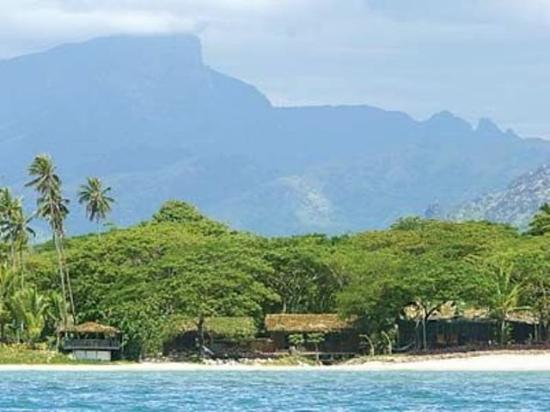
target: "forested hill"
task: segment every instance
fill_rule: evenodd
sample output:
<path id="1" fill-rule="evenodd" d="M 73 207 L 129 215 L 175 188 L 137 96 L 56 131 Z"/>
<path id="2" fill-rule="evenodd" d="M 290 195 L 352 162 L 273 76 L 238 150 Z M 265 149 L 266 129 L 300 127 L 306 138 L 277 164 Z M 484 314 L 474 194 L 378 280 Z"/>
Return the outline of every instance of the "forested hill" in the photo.
<path id="1" fill-rule="evenodd" d="M 86 175 L 98 175 L 112 187 L 118 201 L 113 218 L 117 225 L 129 225 L 151 216 L 165 198 L 186 198 L 198 205 L 208 215 L 237 227 L 265 234 L 289 234 L 311 232 L 335 233 L 387 226 L 399 216 L 423 213 L 427 206 L 437 200 L 444 209 L 505 186 L 510 180 L 549 161 L 550 143 L 534 139 L 521 139 L 512 132 L 504 132 L 487 119 L 474 126 L 445 111 L 421 122 L 404 114 L 367 106 L 275 107 L 254 87 L 213 70 L 204 63 L 198 38 L 186 35 L 144 37 L 111 37 L 57 47 L 46 52 L 0 61 L 0 186 L 23 187 L 25 169 L 35 155 L 44 151 L 54 156 L 69 195 L 73 196 Z M 69 232 L 79 234 L 91 228 L 74 213 L 69 220 Z"/>
<path id="2" fill-rule="evenodd" d="M 195 322 L 206 317 L 253 317 L 260 332 L 266 313 L 338 313 L 364 320 L 367 332 L 373 340 L 383 342 L 381 333 L 395 333 L 395 323 L 411 303 L 428 315 L 450 302 L 458 315 L 465 308 L 485 308 L 497 320 L 527 308 L 538 315 L 545 326 L 550 322 L 548 295 L 544 292 L 549 287 L 548 210 L 535 219 L 538 235 L 519 235 L 517 231 L 507 226 L 483 222 L 454 223 L 408 218 L 398 221 L 391 229 L 334 237 L 315 235 L 270 239 L 234 230 L 207 218 L 189 204 L 172 201 L 165 204 L 152 218 L 134 227 L 67 239 L 66 251 L 78 321 L 98 321 L 121 328 L 124 334 L 125 356 L 157 355 L 168 338 L 182 331 L 178 327 L 180 319 L 190 319 Z M 60 293 L 58 262 L 52 244 L 44 244 L 18 261 L 24 269 L 26 288 L 47 303 Z M 54 334 L 60 311 L 50 307 L 53 316 L 46 317 L 23 299 L 33 320 L 42 320 L 37 330 L 24 329 L 23 338 L 32 342 Z M 0 263 L 9 261 L 9 244 L 0 244 Z M 21 275 L 16 272 L 11 287 L 19 291 Z M 16 340 L 16 328 L 5 328 L 8 338 Z M 6 300 L 14 308 L 21 291 Z M 6 275 L 10 266 L 0 265 L 0 275 Z M 4 320 L 7 325 L 11 324 L 10 312 L 6 310 Z M 8 277 L 0 277 L 0 286 L 6 286 Z"/>

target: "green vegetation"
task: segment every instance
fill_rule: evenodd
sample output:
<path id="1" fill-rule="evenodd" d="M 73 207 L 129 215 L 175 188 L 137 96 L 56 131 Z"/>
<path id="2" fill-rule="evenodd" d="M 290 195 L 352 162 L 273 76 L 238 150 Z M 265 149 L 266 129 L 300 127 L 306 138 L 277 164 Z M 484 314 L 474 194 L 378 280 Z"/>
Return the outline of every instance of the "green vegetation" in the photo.
<path id="1" fill-rule="evenodd" d="M 158 354 L 166 341 L 180 331 L 191 330 L 198 332 L 200 352 L 204 345 L 205 333 L 221 333 L 239 340 L 247 340 L 264 327 L 262 321 L 266 313 L 335 313 L 357 320 L 366 346 L 371 353 L 392 353 L 396 337 L 396 323 L 405 316 L 416 321 L 419 339 L 418 346 L 427 350 L 426 325 L 433 315 L 450 306 L 457 314 L 467 309 L 484 309 L 500 324 L 500 343 L 507 344 L 507 320 L 513 314 L 526 310 L 540 321 L 536 340 L 547 340 L 550 321 L 550 245 L 546 232 L 547 205 L 535 216 L 530 233 L 522 234 L 509 226 L 480 222 L 454 223 L 414 218 L 401 219 L 389 229 L 334 237 L 314 235 L 270 239 L 232 230 L 205 217 L 194 207 L 180 201 L 168 201 L 150 220 L 131 228 L 111 230 L 99 236 L 91 235 L 69 238 L 65 236 L 64 221 L 70 211 L 51 158 L 39 155 L 28 169 L 38 196 L 37 216 L 47 221 L 52 231 L 52 241 L 33 248 L 28 244 L 33 232 L 18 200 L 7 188 L 0 191 L 0 340 L 6 343 L 26 343 L 30 348 L 44 341 L 56 347 L 56 329 L 71 322 L 96 321 L 118 327 L 123 333 L 124 354 L 128 359 Z M 98 178 L 90 178 L 80 191 L 79 197 L 89 218 L 95 221 L 105 219 L 114 201 Z M 319 334 L 291 335 L 292 344 L 299 348 L 308 343 L 318 349 L 325 337 Z"/>
<path id="2" fill-rule="evenodd" d="M 530 223 L 529 226 L 529 233 L 533 235 L 543 235 L 546 233 L 550 232 L 550 204 L 546 203 L 542 205 L 538 212 Z"/>
<path id="3" fill-rule="evenodd" d="M 63 354 L 53 350 L 49 350 L 44 347 L 39 348 L 35 347 L 32 348 L 25 345 L 20 345 L 14 344 L 8 345 L 0 344 L 0 364 L 33 364 L 74 364 L 78 362 Z"/>
<path id="4" fill-rule="evenodd" d="M 108 195 L 113 190 L 109 187 L 104 187 L 100 179 L 95 177 L 89 177 L 85 185 L 81 185 L 78 195 L 78 200 L 80 204 L 86 204 L 86 214 L 89 220 L 98 224 L 98 228 L 101 221 L 106 219 L 107 215 L 111 212 L 112 204 L 114 203 L 114 199 Z"/>

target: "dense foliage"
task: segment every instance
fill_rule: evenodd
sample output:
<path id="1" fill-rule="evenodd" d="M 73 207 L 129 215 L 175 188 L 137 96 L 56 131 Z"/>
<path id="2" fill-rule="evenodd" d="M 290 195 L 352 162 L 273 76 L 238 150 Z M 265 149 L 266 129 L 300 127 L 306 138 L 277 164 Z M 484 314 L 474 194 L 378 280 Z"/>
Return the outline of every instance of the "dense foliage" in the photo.
<path id="1" fill-rule="evenodd" d="M 466 308 L 483 308 L 499 323 L 501 343 L 507 343 L 506 322 L 511 314 L 527 309 L 539 319 L 542 332 L 547 331 L 550 320 L 550 245 L 546 229 L 546 205 L 534 219 L 531 233 L 521 234 L 511 227 L 483 222 L 452 223 L 414 218 L 401 219 L 389 229 L 330 238 L 322 235 L 281 238 L 266 238 L 232 230 L 205 217 L 194 207 L 182 202 L 169 201 L 149 221 L 127 229 L 113 229 L 105 233 L 69 238 L 53 230 L 54 240 L 31 249 L 26 224 L 11 236 L 5 223 L 0 268 L 0 340 L 7 342 L 25 342 L 32 345 L 48 339 L 54 345 L 55 331 L 66 319 L 70 304 L 60 288 L 60 274 L 70 273 L 77 322 L 93 320 L 119 327 L 123 332 L 125 354 L 130 357 L 157 354 L 168 337 L 189 328 L 202 332 L 214 318 L 229 317 L 251 318 L 260 330 L 265 313 L 313 313 L 334 312 L 357 319 L 371 348 L 392 346 L 395 336 L 395 324 L 406 315 L 416 319 L 422 337 L 418 346 L 426 348 L 426 322 L 437 312 L 450 305 L 457 314 Z M 235 321 L 233 335 L 249 337 Z M 0 212 L 4 222 L 9 221 L 12 212 L 4 208 Z M 323 337 L 308 337 L 318 343 Z M 541 333 L 539 339 L 549 338 Z"/>

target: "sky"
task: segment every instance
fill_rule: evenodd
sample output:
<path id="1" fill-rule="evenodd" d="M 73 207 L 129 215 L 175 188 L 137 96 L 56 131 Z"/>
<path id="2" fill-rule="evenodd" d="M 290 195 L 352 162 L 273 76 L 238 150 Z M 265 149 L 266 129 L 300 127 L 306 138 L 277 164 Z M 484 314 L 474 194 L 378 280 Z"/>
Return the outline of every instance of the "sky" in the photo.
<path id="1" fill-rule="evenodd" d="M 193 32 L 202 39 L 206 64 L 255 85 L 276 105 L 367 104 L 406 112 L 418 119 L 428 118 L 432 113 L 448 110 L 475 123 L 480 117 L 490 117 L 504 129 L 511 128 L 522 135 L 550 138 L 550 33 L 550 0 L 196 0 L 0 0 L 0 58 L 9 58 L 58 45 L 111 34 Z"/>

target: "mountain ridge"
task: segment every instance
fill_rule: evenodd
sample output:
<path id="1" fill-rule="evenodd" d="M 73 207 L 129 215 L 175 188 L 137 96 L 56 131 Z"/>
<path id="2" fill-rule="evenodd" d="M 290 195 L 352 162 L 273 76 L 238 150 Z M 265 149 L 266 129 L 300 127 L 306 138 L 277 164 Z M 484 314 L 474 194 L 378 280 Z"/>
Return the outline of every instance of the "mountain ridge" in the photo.
<path id="1" fill-rule="evenodd" d="M 57 47 L 52 50 L 0 62 L 0 88 L 8 91 L 0 96 L 0 174 L 5 177 L 1 183 L 20 188 L 25 180 L 25 169 L 35 155 L 44 151 L 52 154 L 65 180 L 67 192 L 72 198 L 86 175 L 98 175 L 113 188 L 118 201 L 112 220 L 126 226 L 151 215 L 165 199 L 181 198 L 194 203 L 211 216 L 239 228 L 270 235 L 283 235 L 317 231 L 335 233 L 385 227 L 402 215 L 419 214 L 437 198 L 445 209 L 491 191 L 503 189 L 511 179 L 550 161 L 550 142 L 521 138 L 511 131 L 504 132 L 491 121 L 482 118 L 476 127 L 445 110 L 419 122 L 407 114 L 366 105 L 338 106 L 275 107 L 256 87 L 216 71 L 203 62 L 199 39 L 190 35 L 164 36 L 117 36 Z M 78 233 L 92 228 L 76 209 L 69 221 L 70 229 Z M 31 209 L 33 194 L 23 191 Z"/>
<path id="2" fill-rule="evenodd" d="M 534 171 L 529 172 L 512 181 L 505 190 L 492 192 L 471 201 L 463 204 L 450 212 L 447 217 L 451 220 L 459 221 L 472 220 L 486 220 L 513 225 L 523 230 L 527 229 L 530 221 L 541 206 L 545 203 L 550 202 L 550 164 L 546 164 Z"/>

